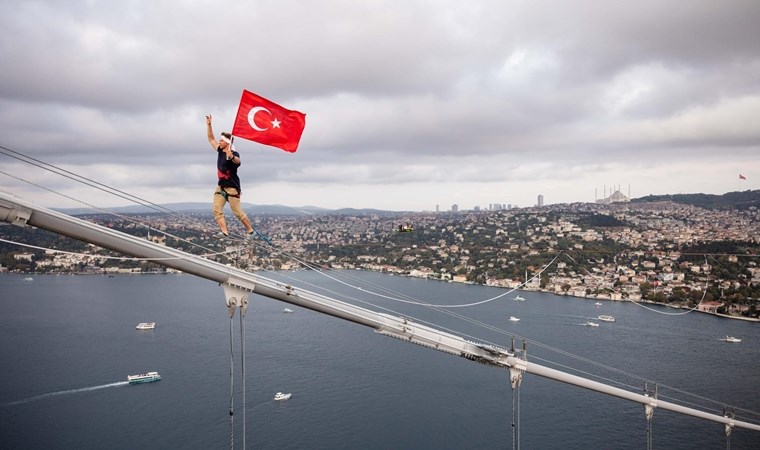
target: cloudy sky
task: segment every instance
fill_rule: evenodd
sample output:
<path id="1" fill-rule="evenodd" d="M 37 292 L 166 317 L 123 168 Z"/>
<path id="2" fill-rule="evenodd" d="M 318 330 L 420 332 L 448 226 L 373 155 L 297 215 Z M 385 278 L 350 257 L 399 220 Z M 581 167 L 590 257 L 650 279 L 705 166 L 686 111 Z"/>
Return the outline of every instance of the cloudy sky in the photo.
<path id="1" fill-rule="evenodd" d="M 231 129 L 243 88 L 306 114 L 306 127 L 296 154 L 248 141 L 235 141 L 242 158 L 243 200 L 255 204 L 314 205 L 328 208 L 367 207 L 395 210 L 448 210 L 454 203 L 464 209 L 496 203 L 531 207 L 541 193 L 547 203 L 591 201 L 618 185 L 625 194 L 713 193 L 760 188 L 760 4 L 757 0 L 517 1 L 392 0 L 274 1 L 190 0 L 59 1 L 5 0 L 0 23 L 5 35 L 0 46 L 0 146 L 156 202 L 209 201 L 216 182 L 215 155 L 207 141 L 204 114 L 213 114 L 216 132 Z M 102 207 L 127 203 L 1 154 L 0 188 L 46 206 L 79 206 L 74 202 L 18 180 L 22 179 Z"/>

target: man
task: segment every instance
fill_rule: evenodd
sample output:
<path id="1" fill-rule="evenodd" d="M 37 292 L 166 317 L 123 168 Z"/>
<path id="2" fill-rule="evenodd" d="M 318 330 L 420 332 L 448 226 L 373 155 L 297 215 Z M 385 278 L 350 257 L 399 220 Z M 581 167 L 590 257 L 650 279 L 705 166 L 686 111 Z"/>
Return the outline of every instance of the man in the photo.
<path id="1" fill-rule="evenodd" d="M 241 164 L 240 155 L 232 146 L 230 133 L 222 132 L 219 142 L 216 140 L 212 129 L 212 115 L 206 115 L 208 141 L 217 153 L 217 166 L 218 184 L 214 193 L 213 208 L 213 214 L 222 235 L 228 236 L 229 232 L 224 218 L 223 209 L 226 202 L 228 202 L 233 213 L 244 225 L 248 234 L 252 237 L 254 230 L 246 214 L 241 208 L 240 196 L 241 192 L 240 180 L 237 174 L 237 169 Z"/>

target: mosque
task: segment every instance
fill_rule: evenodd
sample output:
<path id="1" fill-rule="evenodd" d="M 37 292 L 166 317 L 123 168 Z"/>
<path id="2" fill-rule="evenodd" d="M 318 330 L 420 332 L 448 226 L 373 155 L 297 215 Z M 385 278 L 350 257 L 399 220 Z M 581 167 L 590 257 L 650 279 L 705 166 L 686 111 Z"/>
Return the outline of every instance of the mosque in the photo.
<path id="1" fill-rule="evenodd" d="M 629 188 L 629 195 L 627 196 L 621 192 L 620 187 L 616 189 L 611 186 L 610 191 L 610 195 L 601 199 L 595 199 L 596 203 L 606 204 L 617 203 L 621 203 L 630 202 L 630 185 Z M 605 185 L 605 194 L 606 196 L 607 190 Z M 615 191 L 613 192 L 613 188 Z"/>

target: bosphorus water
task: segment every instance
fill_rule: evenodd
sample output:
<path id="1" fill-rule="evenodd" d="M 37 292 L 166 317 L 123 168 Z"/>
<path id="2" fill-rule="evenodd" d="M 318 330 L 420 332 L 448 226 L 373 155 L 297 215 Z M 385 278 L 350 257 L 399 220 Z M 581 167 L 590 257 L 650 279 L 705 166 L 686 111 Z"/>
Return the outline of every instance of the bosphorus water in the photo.
<path id="1" fill-rule="evenodd" d="M 0 273 L 0 448 L 162 449 L 173 448 L 221 449 L 230 447 L 230 322 L 221 286 L 189 275 L 100 276 L 34 275 L 30 282 L 22 275 Z M 512 447 L 513 393 L 509 386 L 508 372 L 373 333 L 371 329 L 263 297 L 252 296 L 244 322 L 246 361 L 246 406 L 242 407 L 238 316 L 234 316 L 234 437 L 236 448 L 241 448 L 243 413 L 245 409 L 247 448 L 268 449 L 503 449 Z M 489 287 L 415 279 L 365 272 L 330 272 L 331 276 L 345 275 L 344 284 L 310 271 L 262 274 L 373 309 L 386 308 L 457 334 L 509 347 L 512 335 L 527 338 L 527 360 L 557 368 L 577 368 L 582 376 L 596 375 L 629 385 L 641 393 L 645 383 L 627 373 L 658 382 L 663 399 L 681 398 L 720 414 L 723 404 L 706 402 L 705 397 L 737 407 L 737 418 L 758 423 L 760 418 L 743 410 L 760 411 L 760 325 L 694 313 L 678 316 L 659 315 L 630 303 L 606 302 L 597 308 L 591 300 L 522 291 L 525 302 L 515 302 L 512 294 L 478 306 L 450 310 L 471 320 L 368 293 L 445 304 L 468 303 L 496 296 L 506 291 Z M 519 391 L 519 435 L 522 449 L 646 449 L 646 425 L 643 406 L 527 374 Z M 726 449 L 723 425 L 661 410 L 655 410 L 652 430 L 655 449 Z M 735 428 L 731 436 L 731 449 L 760 449 L 760 433 Z M 127 385 L 126 375 L 159 370 L 162 381 L 140 385 Z M 601 314 L 612 314 L 618 321 L 593 327 L 583 325 Z M 156 330 L 135 331 L 137 322 L 156 322 Z M 272 401 L 276 391 L 293 393 L 285 403 Z M 721 341 L 727 334 L 742 338 L 740 345 Z M 600 363 L 594 366 L 564 352 Z M 698 395 L 690 398 L 672 388 Z M 286 305 L 295 312 L 283 315 Z"/>

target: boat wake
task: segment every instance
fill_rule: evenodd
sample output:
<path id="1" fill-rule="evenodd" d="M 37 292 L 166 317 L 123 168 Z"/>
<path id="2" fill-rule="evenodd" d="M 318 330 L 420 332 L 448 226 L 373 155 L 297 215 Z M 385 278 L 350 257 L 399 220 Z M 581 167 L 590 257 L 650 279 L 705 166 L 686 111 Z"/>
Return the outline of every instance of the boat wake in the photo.
<path id="1" fill-rule="evenodd" d="M 97 390 L 106 388 L 129 385 L 129 381 L 122 381 L 118 382 L 101 385 L 82 388 L 59 391 L 39 395 L 3 404 L 3 406 L 10 406 L 28 403 L 34 401 L 57 396 L 65 395 Z"/>

